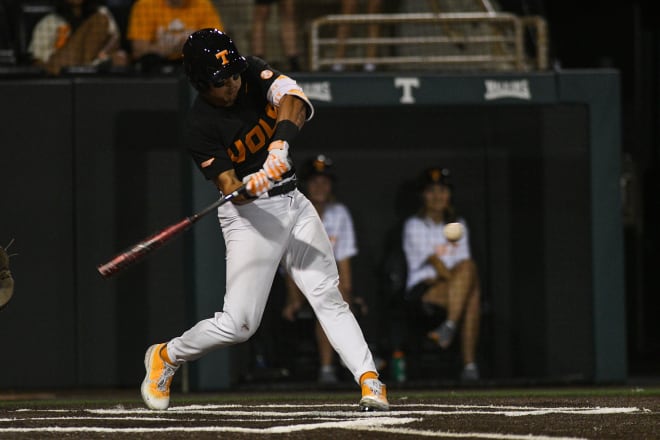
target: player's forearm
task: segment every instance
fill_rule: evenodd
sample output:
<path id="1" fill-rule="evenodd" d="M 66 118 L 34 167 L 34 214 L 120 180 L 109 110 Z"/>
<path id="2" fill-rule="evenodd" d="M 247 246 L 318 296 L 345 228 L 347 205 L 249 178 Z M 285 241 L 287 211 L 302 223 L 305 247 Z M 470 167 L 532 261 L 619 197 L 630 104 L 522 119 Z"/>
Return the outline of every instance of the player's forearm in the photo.
<path id="1" fill-rule="evenodd" d="M 280 105 L 278 112 L 277 122 L 285 121 L 287 120 L 292 122 L 300 129 L 302 128 L 307 116 L 307 106 L 303 100 L 292 95 L 286 95 L 281 98 Z"/>
<path id="2" fill-rule="evenodd" d="M 236 171 L 232 169 L 221 173 L 216 177 L 215 182 L 217 188 L 224 194 L 230 194 L 244 184 L 239 180 L 235 172 Z M 242 194 L 232 200 L 232 203 L 239 204 L 244 204 L 253 201 Z"/>

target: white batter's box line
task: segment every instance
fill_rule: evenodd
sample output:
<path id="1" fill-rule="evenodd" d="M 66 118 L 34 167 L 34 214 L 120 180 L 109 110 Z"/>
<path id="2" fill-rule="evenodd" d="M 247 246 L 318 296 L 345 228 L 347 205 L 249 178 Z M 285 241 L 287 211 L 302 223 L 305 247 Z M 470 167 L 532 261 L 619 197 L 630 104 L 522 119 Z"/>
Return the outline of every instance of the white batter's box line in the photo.
<path id="1" fill-rule="evenodd" d="M 479 405 L 462 405 L 426 404 L 424 405 L 403 405 L 392 407 L 390 411 L 369 413 L 371 417 L 385 417 L 395 414 L 400 416 L 417 415 L 501 415 L 511 417 L 533 416 L 555 414 L 602 415 L 644 412 L 644 410 L 634 407 L 551 407 Z M 197 414 L 204 415 L 225 415 L 242 416 L 257 415 L 261 417 L 294 416 L 327 417 L 350 417 L 357 418 L 364 417 L 364 413 L 357 411 L 354 405 L 344 405 L 352 410 L 338 411 L 308 411 L 271 411 L 279 408 L 284 410 L 293 408 L 298 409 L 301 405 L 270 405 L 249 405 L 245 406 L 227 405 L 196 405 L 180 407 L 172 407 L 163 413 Z M 133 414 L 138 413 L 153 414 L 153 411 L 142 408 L 130 409 L 115 409 L 91 409 L 86 411 L 96 414 Z M 306 408 L 336 408 L 338 405 L 305 405 Z M 438 410 L 424 409 L 414 409 L 418 407 L 423 408 L 439 408 Z M 270 411 L 254 411 L 258 409 L 269 409 Z"/>
<path id="2" fill-rule="evenodd" d="M 128 428 L 84 427 L 49 427 L 27 428 L 0 428 L 0 433 L 26 433 L 30 432 L 67 433 L 79 432 L 100 433 L 125 433 L 184 432 L 188 433 L 201 432 L 222 432 L 260 434 L 269 434 L 288 433 L 324 429 L 350 429 L 361 426 L 366 427 L 380 425 L 398 425 L 411 423 L 421 420 L 414 418 L 400 418 L 390 417 L 377 419 L 362 419 L 346 421 L 332 421 L 328 422 L 257 428 L 218 426 L 196 427 L 192 426 L 182 427 Z"/>
<path id="3" fill-rule="evenodd" d="M 448 432 L 436 431 L 428 431 L 405 428 L 389 428 L 383 427 L 379 428 L 359 427 L 354 427 L 353 430 L 362 431 L 387 433 L 390 434 L 411 435 L 427 437 L 444 438 L 459 438 L 503 440 L 587 440 L 589 439 L 578 437 L 562 437 L 526 434 L 526 435 L 476 432 L 463 433 L 447 431 Z"/>

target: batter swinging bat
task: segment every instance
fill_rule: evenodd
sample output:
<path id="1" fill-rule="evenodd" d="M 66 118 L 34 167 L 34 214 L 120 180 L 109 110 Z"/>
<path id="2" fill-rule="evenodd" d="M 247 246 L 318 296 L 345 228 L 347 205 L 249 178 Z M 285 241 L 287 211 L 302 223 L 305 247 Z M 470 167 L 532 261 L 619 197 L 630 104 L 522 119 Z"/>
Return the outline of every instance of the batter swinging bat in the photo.
<path id="1" fill-rule="evenodd" d="M 107 278 L 139 261 L 148 254 L 163 246 L 210 212 L 236 197 L 245 190 L 245 186 L 242 186 L 233 192 L 219 199 L 199 212 L 161 230 L 143 240 L 116 256 L 106 263 L 98 266 L 97 269 L 102 276 Z"/>

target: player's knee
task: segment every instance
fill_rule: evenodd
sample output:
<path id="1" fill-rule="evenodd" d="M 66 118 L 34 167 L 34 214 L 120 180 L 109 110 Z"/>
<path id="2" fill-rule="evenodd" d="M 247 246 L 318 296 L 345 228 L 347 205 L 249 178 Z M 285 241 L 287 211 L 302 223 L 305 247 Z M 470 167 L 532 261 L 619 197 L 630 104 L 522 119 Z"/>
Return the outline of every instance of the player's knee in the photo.
<path id="1" fill-rule="evenodd" d="M 222 317 L 222 321 L 219 326 L 232 343 L 241 343 L 247 341 L 256 331 L 258 324 L 251 324 L 248 319 L 236 319 L 228 314 L 223 312 Z"/>
<path id="2" fill-rule="evenodd" d="M 258 325 L 251 325 L 246 321 L 241 324 L 234 327 L 234 337 L 237 343 L 241 343 L 246 341 L 252 337 L 256 331 Z"/>

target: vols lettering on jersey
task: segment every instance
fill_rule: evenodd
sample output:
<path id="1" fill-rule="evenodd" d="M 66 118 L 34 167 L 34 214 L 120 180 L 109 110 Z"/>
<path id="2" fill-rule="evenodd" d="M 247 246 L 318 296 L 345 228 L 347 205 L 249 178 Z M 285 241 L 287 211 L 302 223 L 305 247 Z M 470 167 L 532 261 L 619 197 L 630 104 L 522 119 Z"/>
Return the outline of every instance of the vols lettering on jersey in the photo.
<path id="1" fill-rule="evenodd" d="M 215 107 L 198 96 L 194 101 L 189 114 L 185 131 L 187 147 L 197 165 L 207 179 L 213 179 L 224 171 L 234 169 L 239 179 L 260 169 L 268 155 L 267 147 L 274 132 L 278 113 L 277 109 L 267 98 L 269 89 L 276 79 L 281 76 L 280 72 L 274 70 L 261 59 L 247 56 L 248 68 L 241 76 L 241 85 L 236 102 L 231 108 Z M 223 55 L 221 50 L 217 55 L 222 61 L 228 54 Z M 273 71 L 273 75 L 261 75 L 266 70 Z"/>
<path id="2" fill-rule="evenodd" d="M 227 149 L 227 153 L 232 161 L 237 164 L 244 162 L 246 158 L 246 148 L 254 155 L 260 150 L 267 146 L 274 132 L 275 122 L 277 118 L 277 109 L 269 103 L 266 107 L 265 111 L 267 116 L 268 121 L 263 118 L 259 118 L 258 123 L 251 129 L 247 133 L 243 139 L 237 139 L 232 146 Z"/>

